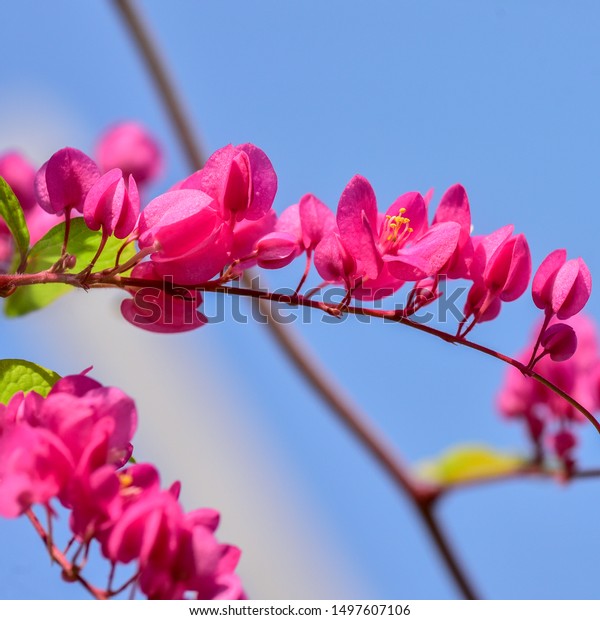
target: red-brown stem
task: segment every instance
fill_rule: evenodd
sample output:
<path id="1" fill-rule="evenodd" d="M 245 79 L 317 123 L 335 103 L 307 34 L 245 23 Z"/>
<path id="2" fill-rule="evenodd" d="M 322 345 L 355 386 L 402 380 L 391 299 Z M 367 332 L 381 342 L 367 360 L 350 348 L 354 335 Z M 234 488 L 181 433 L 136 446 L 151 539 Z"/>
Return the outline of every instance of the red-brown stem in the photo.
<path id="1" fill-rule="evenodd" d="M 453 491 L 471 487 L 484 485 L 490 483 L 529 478 L 533 478 L 553 480 L 560 483 L 565 483 L 571 480 L 580 480 L 600 478 L 600 469 L 594 469 L 578 471 L 566 476 L 563 470 L 549 470 L 537 465 L 532 465 L 515 468 L 514 470 L 496 474 L 479 476 L 443 485 L 440 495 Z"/>
<path id="2" fill-rule="evenodd" d="M 584 415 L 600 434 L 600 422 L 580 403 L 560 388 L 538 373 L 519 361 L 483 345 L 462 338 L 424 324 L 415 322 L 404 316 L 402 312 L 352 306 L 339 307 L 299 295 L 284 294 L 249 288 L 226 286 L 216 281 L 193 285 L 170 283 L 171 287 L 249 297 L 257 299 L 261 304 L 261 310 L 269 320 L 269 324 L 278 339 L 290 337 L 285 333 L 290 331 L 276 321 L 268 307 L 271 302 L 284 303 L 293 306 L 299 305 L 323 311 L 334 311 L 394 321 L 429 334 L 449 343 L 473 349 L 513 366 L 523 374 L 537 381 L 555 393 Z M 33 274 L 0 274 L 0 289 L 47 283 L 61 283 L 81 288 L 120 288 L 129 287 L 134 288 L 151 287 L 165 289 L 165 282 L 101 273 L 90 275 L 84 286 L 78 274 L 53 273 L 50 270 Z M 297 351 L 285 350 L 297 364 L 305 356 L 307 365 L 306 372 L 308 378 L 309 368 L 315 361 L 307 359 L 308 353 L 302 349 L 295 339 L 287 344 L 297 348 Z"/>
<path id="3" fill-rule="evenodd" d="M 394 321 L 424 332 L 441 339 L 449 343 L 473 349 L 504 362 L 517 368 L 520 372 L 546 386 L 583 414 L 594 427 L 600 434 L 600 422 L 584 407 L 568 394 L 545 378 L 529 368 L 521 362 L 492 349 L 471 341 L 466 340 L 430 326 L 410 320 L 397 311 L 366 308 L 354 306 L 347 306 L 340 311 L 353 314 Z M 300 305 L 322 310 L 326 304 L 317 300 L 307 299 L 300 295 L 293 297 L 288 295 L 250 289 L 217 285 L 213 286 L 209 283 L 196 287 L 189 287 L 204 291 L 220 292 L 230 294 L 245 296 L 293 305 Z M 131 281 L 131 279 L 123 278 L 123 280 Z M 329 306 L 332 310 L 334 306 Z"/>
<path id="4" fill-rule="evenodd" d="M 299 294 L 308 276 L 310 270 L 311 264 L 311 252 L 307 250 L 306 255 L 306 260 L 305 269 L 303 274 L 295 290 L 295 295 Z"/>
<path id="5" fill-rule="evenodd" d="M 65 221 L 65 227 L 62 247 L 60 256 L 56 263 L 51 267 L 50 271 L 57 270 L 62 270 L 63 266 L 63 263 L 67 253 L 68 241 L 70 233 L 71 221 L 71 207 L 67 207 L 64 209 Z"/>
<path id="6" fill-rule="evenodd" d="M 67 577 L 78 582 L 95 598 L 99 600 L 107 600 L 108 596 L 106 592 L 92 585 L 83 577 L 79 573 L 72 563 L 68 561 L 64 554 L 56 547 L 50 539 L 47 533 L 31 509 L 25 513 L 48 550 L 52 560 L 56 562 L 60 566 Z"/>
<path id="7" fill-rule="evenodd" d="M 547 327 L 553 315 L 546 310 L 544 321 L 539 332 L 537 339 L 532 351 L 531 357 L 528 364 L 529 369 L 534 367 L 534 366 L 540 358 L 536 359 L 536 354 L 539 348 L 543 334 Z"/>
<path id="8" fill-rule="evenodd" d="M 85 275 L 90 273 L 104 249 L 108 240 L 109 236 L 106 230 L 103 229 L 100 243 L 98 248 L 94 256 L 89 263 L 78 275 L 83 280 L 85 280 Z"/>

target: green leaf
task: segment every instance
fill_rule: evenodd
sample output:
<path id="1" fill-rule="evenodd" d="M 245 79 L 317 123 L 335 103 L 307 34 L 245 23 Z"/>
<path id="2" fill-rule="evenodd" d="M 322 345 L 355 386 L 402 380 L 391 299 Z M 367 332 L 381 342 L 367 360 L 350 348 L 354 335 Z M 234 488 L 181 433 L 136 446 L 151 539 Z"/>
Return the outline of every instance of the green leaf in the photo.
<path id="1" fill-rule="evenodd" d="M 7 404 L 14 394 L 21 391 L 25 393 L 34 391 L 45 397 L 49 392 L 54 384 L 61 378 L 59 374 L 28 361 L 15 359 L 0 360 L 0 403 Z"/>
<path id="2" fill-rule="evenodd" d="M 41 284 L 19 287 L 6 301 L 4 309 L 6 315 L 10 317 L 20 316 L 47 306 L 59 297 L 73 289 L 70 285 L 54 284 Z M 71 224 L 67 252 L 77 257 L 77 263 L 74 269 L 66 271 L 69 273 L 77 273 L 83 270 L 92 260 L 100 244 L 102 236 L 101 231 L 90 231 L 82 218 L 71 219 Z M 33 246 L 30 252 L 26 269 L 26 273 L 36 273 L 49 269 L 60 257 L 64 235 L 65 223 L 63 222 L 53 228 Z M 114 266 L 117 254 L 124 241 L 110 236 L 102 253 L 95 265 L 94 271 L 100 271 Z M 129 244 L 121 254 L 121 262 L 125 262 L 135 254 L 134 244 Z"/>
<path id="3" fill-rule="evenodd" d="M 485 445 L 474 444 L 455 447 L 445 452 L 435 459 L 424 462 L 417 466 L 417 472 L 419 476 L 435 483 L 446 485 L 471 481 L 477 479 L 497 477 L 514 471 L 520 467 L 526 465 L 526 461 L 523 457 L 499 451 Z"/>
<path id="4" fill-rule="evenodd" d="M 24 215 L 23 210 L 16 196 L 6 181 L 0 176 L 0 217 L 4 220 L 8 227 L 14 240 L 22 261 L 26 255 L 29 247 L 30 238 Z"/>

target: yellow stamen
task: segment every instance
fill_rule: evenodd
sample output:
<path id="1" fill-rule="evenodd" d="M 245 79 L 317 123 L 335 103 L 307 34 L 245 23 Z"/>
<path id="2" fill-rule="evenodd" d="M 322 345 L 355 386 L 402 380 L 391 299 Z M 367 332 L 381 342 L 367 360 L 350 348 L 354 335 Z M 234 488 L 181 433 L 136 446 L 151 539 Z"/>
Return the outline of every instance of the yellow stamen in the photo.
<path id="1" fill-rule="evenodd" d="M 122 488 L 123 486 L 124 488 L 129 487 L 133 484 L 133 477 L 128 473 L 120 473 L 118 477 Z"/>
<path id="2" fill-rule="evenodd" d="M 386 215 L 386 221 L 384 227 L 384 231 L 388 233 L 385 240 L 394 244 L 398 243 L 408 235 L 412 233 L 413 229 L 407 225 L 410 223 L 410 218 L 403 216 L 407 208 L 400 208 L 397 216 Z"/>
<path id="3" fill-rule="evenodd" d="M 133 484 L 134 480 L 132 475 L 128 473 L 119 473 L 118 475 L 121 488 L 120 493 L 122 497 L 130 497 L 138 495 L 142 492 L 141 488 Z"/>

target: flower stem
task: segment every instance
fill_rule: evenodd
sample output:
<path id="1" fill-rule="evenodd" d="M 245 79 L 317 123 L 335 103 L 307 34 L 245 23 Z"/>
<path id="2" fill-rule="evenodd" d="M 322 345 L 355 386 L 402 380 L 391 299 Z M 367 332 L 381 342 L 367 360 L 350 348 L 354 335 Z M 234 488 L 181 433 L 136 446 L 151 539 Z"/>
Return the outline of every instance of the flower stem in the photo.
<path id="1" fill-rule="evenodd" d="M 106 592 L 92 585 L 83 577 L 79 573 L 58 548 L 54 544 L 45 530 L 31 509 L 25 513 L 48 550 L 50 554 L 51 559 L 57 563 L 62 568 L 63 572 L 67 579 L 79 582 L 95 599 L 101 600 L 105 600 L 109 597 Z"/>

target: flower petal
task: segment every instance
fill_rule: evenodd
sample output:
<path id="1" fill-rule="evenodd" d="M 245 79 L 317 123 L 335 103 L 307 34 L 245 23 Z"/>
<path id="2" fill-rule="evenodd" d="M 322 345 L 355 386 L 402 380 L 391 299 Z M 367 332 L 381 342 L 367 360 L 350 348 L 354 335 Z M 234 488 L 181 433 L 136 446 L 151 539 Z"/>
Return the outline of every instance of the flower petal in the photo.
<path id="1" fill-rule="evenodd" d="M 377 277 L 383 265 L 381 257 L 375 242 L 375 236 L 377 229 L 378 214 L 375 194 L 369 182 L 363 176 L 357 175 L 351 179 L 343 192 L 338 205 L 337 216 L 337 222 L 341 239 L 345 247 L 357 262 L 364 275 L 373 279 Z"/>
<path id="2" fill-rule="evenodd" d="M 416 281 L 431 275 L 436 275 L 446 263 L 456 248 L 460 232 L 460 225 L 451 221 L 434 225 L 413 245 L 399 251 L 396 257 L 385 257 L 391 274 L 400 280 L 411 281 Z"/>

